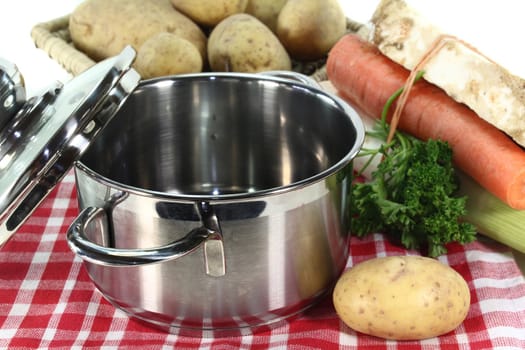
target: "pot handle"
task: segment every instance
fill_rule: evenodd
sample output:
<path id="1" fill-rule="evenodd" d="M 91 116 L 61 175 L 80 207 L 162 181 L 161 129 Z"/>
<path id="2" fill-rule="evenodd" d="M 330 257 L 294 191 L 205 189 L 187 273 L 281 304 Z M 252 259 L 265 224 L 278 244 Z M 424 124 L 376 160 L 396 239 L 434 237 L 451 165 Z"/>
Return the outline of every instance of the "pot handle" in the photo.
<path id="1" fill-rule="evenodd" d="M 89 240 L 85 234 L 85 228 L 94 223 L 100 230 L 107 226 L 107 215 L 105 210 L 101 208 L 91 207 L 84 208 L 70 226 L 67 232 L 67 238 L 70 249 L 85 261 L 99 265 L 112 266 L 135 266 L 161 262 L 179 258 L 194 251 L 204 243 L 206 274 L 213 276 L 221 276 L 225 274 L 225 267 L 224 250 L 222 244 L 222 237 L 217 220 L 210 206 L 205 203 L 200 203 L 199 211 L 204 214 L 203 218 L 204 225 L 192 230 L 181 239 L 159 247 L 134 249 L 125 249 L 105 247 Z"/>
<path id="2" fill-rule="evenodd" d="M 298 82 L 304 85 L 315 88 L 321 88 L 321 85 L 317 81 L 306 75 L 292 71 L 278 70 L 272 71 L 264 71 L 257 74 L 270 76 L 272 77 L 285 79 L 291 81 Z"/>

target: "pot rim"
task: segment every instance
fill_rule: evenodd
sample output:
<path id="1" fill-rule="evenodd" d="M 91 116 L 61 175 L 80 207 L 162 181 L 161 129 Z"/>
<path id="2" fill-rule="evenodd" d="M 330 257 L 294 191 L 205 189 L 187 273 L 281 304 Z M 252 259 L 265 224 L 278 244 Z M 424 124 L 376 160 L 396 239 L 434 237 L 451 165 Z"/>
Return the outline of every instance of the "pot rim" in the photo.
<path id="1" fill-rule="evenodd" d="M 121 191 L 138 195 L 166 200 L 189 201 L 196 201 L 247 200 L 290 192 L 320 181 L 339 172 L 349 165 L 359 152 L 364 142 L 365 134 L 365 128 L 362 120 L 357 111 L 345 101 L 333 94 L 311 84 L 306 84 L 304 80 L 297 79 L 293 80 L 293 73 L 290 79 L 275 75 L 266 75 L 251 73 L 211 72 L 213 73 L 205 73 L 183 74 L 168 80 L 197 79 L 235 78 L 273 81 L 282 84 L 294 84 L 331 100 L 350 120 L 355 130 L 355 141 L 349 151 L 337 163 L 314 175 L 286 185 L 245 192 L 221 194 L 191 194 L 160 191 L 137 187 L 125 184 L 102 175 L 88 167 L 81 159 L 75 161 L 75 172 L 80 170 L 100 183 Z M 166 77 L 143 80 L 138 87 L 167 80 Z"/>

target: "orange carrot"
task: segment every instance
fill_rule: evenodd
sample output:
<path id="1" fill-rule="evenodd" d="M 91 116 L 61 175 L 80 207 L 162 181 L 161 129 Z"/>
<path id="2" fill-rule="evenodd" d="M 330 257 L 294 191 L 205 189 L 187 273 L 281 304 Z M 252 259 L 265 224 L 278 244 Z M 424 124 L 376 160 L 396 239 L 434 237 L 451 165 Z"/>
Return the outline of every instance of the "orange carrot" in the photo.
<path id="1" fill-rule="evenodd" d="M 434 85 L 422 80 L 412 87 L 399 122 L 400 129 L 424 140 L 432 138 L 446 141 L 452 146 L 455 165 L 469 175 L 483 187 L 513 208 L 518 209 L 525 209 L 525 151 L 502 132 L 479 117 L 465 105 L 455 101 L 442 90 Z M 383 55 L 375 46 L 352 34 L 347 34 L 337 42 L 330 52 L 326 66 L 328 78 L 344 99 L 370 117 L 379 118 L 383 107 L 387 100 L 394 92 L 405 84 L 410 72 Z"/>

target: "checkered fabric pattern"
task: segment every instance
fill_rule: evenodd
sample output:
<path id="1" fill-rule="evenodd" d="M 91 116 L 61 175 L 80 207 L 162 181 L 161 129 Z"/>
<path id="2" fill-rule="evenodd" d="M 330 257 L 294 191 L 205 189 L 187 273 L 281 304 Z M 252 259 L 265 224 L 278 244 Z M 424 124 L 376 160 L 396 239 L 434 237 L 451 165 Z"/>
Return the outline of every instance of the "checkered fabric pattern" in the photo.
<path id="1" fill-rule="evenodd" d="M 429 340 L 404 342 L 388 341 L 357 333 L 345 326 L 338 318 L 329 297 L 305 313 L 277 328 L 248 336 L 215 338 L 205 337 L 186 337 L 153 329 L 130 318 L 107 302 L 97 290 L 89 278 L 80 259 L 73 254 L 68 247 L 65 236 L 68 227 L 78 213 L 75 185 L 72 173 L 65 178 L 0 252 L 0 349 L 223 349 L 368 349 L 372 350 L 467 349 L 525 349 L 525 281 L 508 248 L 482 237 L 476 242 L 465 246 L 451 245 L 448 254 L 439 259 L 458 271 L 468 282 L 472 297 L 470 311 L 465 321 L 454 332 Z M 366 239 L 351 239 L 351 255 L 348 266 L 373 257 L 406 254 L 404 250 L 390 245 L 379 233 Z"/>

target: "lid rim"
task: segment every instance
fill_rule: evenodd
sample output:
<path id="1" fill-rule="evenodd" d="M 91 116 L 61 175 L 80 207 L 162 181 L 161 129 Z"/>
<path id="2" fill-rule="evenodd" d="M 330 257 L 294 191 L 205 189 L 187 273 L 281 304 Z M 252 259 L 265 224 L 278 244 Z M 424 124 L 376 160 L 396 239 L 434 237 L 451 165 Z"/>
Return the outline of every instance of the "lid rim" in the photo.
<path id="1" fill-rule="evenodd" d="M 116 113 L 140 81 L 140 76 L 131 66 L 136 53 L 131 47 L 127 47 L 118 55 L 100 62 L 62 86 L 58 89 L 54 88 L 46 93 L 32 106 L 23 106 L 21 111 L 7 127 L 0 131 L 0 192 L 0 248 L 5 244 L 72 167 L 99 132 Z"/>

